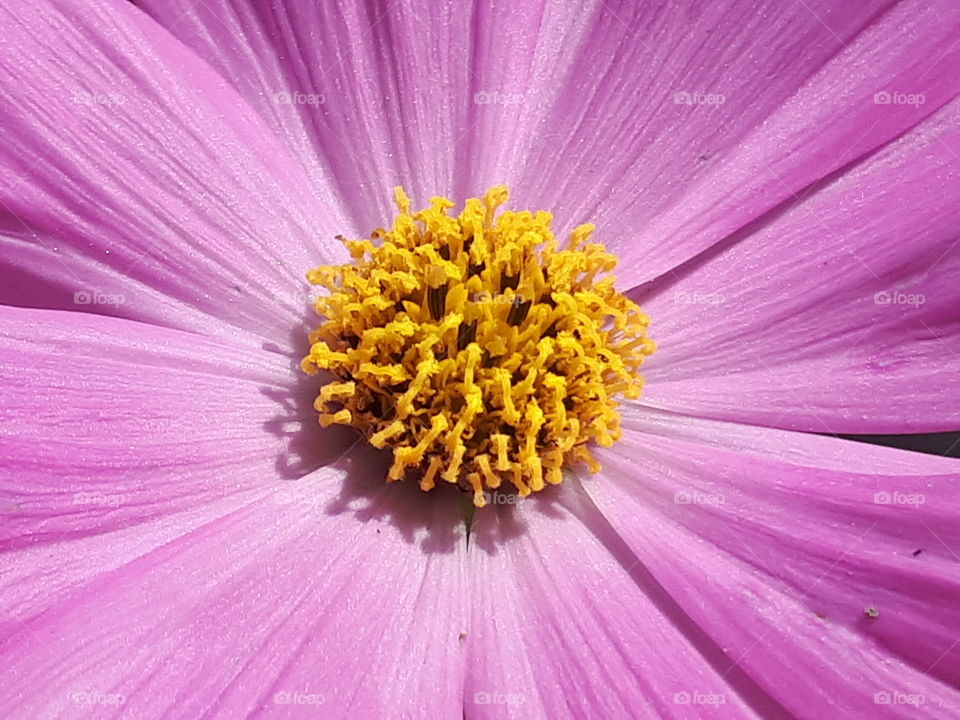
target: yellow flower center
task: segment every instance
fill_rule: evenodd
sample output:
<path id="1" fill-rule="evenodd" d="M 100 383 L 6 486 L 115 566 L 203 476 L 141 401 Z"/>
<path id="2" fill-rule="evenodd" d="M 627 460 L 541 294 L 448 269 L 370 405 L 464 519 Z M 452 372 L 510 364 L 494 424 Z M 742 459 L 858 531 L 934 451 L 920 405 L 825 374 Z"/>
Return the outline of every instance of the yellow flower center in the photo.
<path id="1" fill-rule="evenodd" d="M 321 425 L 340 424 L 356 427 L 375 448 L 392 447 L 393 461 L 386 480 L 417 479 L 424 492 L 433 489 L 439 479 L 473 491 L 474 504 L 482 508 L 486 491 L 509 481 L 522 497 L 563 481 L 562 468 L 583 461 L 592 473 L 600 469 L 588 445 L 611 446 L 620 436 L 617 396 L 638 397 L 644 384 L 638 368 L 656 346 L 645 334 L 650 321 L 637 305 L 615 290 L 612 275 L 617 260 L 599 244 L 585 242 L 595 227 L 588 224 L 575 228 L 566 247 L 560 250 L 550 227 L 552 216 L 549 212 L 495 212 L 508 198 L 506 186 L 492 188 L 483 200 L 471 198 L 458 217 L 447 214 L 455 204 L 443 197 L 432 198 L 430 207 L 414 214 L 401 187 L 394 191 L 399 212 L 391 230 L 376 229 L 368 240 L 343 240 L 354 263 L 316 268 L 307 274 L 309 281 L 330 291 L 315 302 L 323 321 L 310 335 L 311 350 L 301 365 L 306 372 L 328 371 L 333 380 L 322 386 L 315 402 Z"/>

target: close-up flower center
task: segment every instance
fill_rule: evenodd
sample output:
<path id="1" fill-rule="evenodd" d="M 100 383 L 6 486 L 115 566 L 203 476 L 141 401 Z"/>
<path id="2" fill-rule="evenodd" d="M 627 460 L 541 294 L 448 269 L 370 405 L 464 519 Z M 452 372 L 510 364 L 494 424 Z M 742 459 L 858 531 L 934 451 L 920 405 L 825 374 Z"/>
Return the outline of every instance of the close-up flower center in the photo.
<path id="1" fill-rule="evenodd" d="M 789 719 L 960 720 L 960 146 L 960 0 L 638 0 L 479 2 L 420 0 L 0 0 L 0 605 L 0 720 L 50 720 L 370 720 Z"/>
<path id="2" fill-rule="evenodd" d="M 656 346 L 646 334 L 650 320 L 633 301 L 614 289 L 616 259 L 600 244 L 587 242 L 594 228 L 591 224 L 577 226 L 561 249 L 551 230 L 551 212 L 496 212 L 508 197 L 507 187 L 497 186 L 480 199 L 468 199 L 458 217 L 447 214 L 455 204 L 442 196 L 433 198 L 428 208 L 412 213 L 409 197 L 398 187 L 395 196 L 399 212 L 390 230 L 375 229 L 368 240 L 343 240 L 354 262 L 310 270 L 307 280 L 328 290 L 314 304 L 323 321 L 310 335 L 310 353 L 301 363 L 305 372 L 330 374 L 314 403 L 322 426 L 338 424 L 356 428 L 374 448 L 393 448 L 387 481 L 413 480 L 428 492 L 441 480 L 472 492 L 474 505 L 483 507 L 486 493 L 508 482 L 521 497 L 562 482 L 564 468 L 581 462 L 593 473 L 601 468 L 589 449 L 592 442 L 608 448 L 621 436 L 617 397 L 638 398 L 644 385 L 639 368 Z"/>

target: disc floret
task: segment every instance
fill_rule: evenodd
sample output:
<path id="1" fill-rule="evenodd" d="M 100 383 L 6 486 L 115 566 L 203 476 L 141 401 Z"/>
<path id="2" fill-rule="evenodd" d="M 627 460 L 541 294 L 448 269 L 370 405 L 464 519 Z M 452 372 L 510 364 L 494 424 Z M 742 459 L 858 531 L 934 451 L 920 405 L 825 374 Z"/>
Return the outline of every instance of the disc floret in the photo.
<path id="1" fill-rule="evenodd" d="M 392 447 L 393 459 L 386 480 L 417 479 L 425 492 L 442 480 L 472 490 L 475 505 L 483 506 L 485 492 L 510 482 L 522 497 L 563 481 L 562 468 L 582 461 L 592 473 L 600 469 L 588 445 L 610 446 L 621 436 L 617 397 L 638 398 L 644 383 L 638 369 L 656 347 L 646 334 L 650 318 L 614 287 L 615 258 L 599 244 L 587 242 L 595 226 L 588 224 L 575 228 L 566 247 L 560 248 L 550 228 L 553 216 L 548 212 L 496 212 L 509 196 L 506 186 L 492 188 L 483 199 L 471 198 L 457 217 L 449 214 L 454 202 L 435 196 L 427 209 L 412 213 L 410 201 L 400 187 L 394 192 L 399 213 L 390 230 L 376 229 L 368 240 L 343 240 L 354 261 L 350 264 L 313 269 L 307 280 L 329 291 L 315 301 L 323 322 L 310 335 L 311 350 L 301 365 L 308 374 L 325 369 L 333 378 L 321 388 L 315 404 L 322 425 L 340 424 L 355 427 L 377 448 Z"/>

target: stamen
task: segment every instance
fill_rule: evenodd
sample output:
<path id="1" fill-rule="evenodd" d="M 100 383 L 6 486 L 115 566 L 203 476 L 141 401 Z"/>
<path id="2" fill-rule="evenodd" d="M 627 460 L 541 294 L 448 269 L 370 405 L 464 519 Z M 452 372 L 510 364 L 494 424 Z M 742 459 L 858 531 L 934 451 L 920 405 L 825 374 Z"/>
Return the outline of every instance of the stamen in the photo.
<path id="1" fill-rule="evenodd" d="M 376 229 L 367 240 L 342 239 L 354 260 L 351 264 L 313 269 L 307 278 L 330 291 L 315 302 L 324 322 L 310 335 L 311 350 L 301 365 L 306 372 L 328 371 L 334 378 L 322 387 L 315 402 L 321 425 L 348 424 L 363 433 L 374 447 L 394 450 L 387 481 L 417 476 L 424 492 L 435 488 L 438 478 L 471 492 L 478 508 L 486 504 L 485 491 L 511 482 L 522 497 L 563 481 L 563 468 L 582 461 L 592 473 L 601 469 L 588 447 L 593 443 L 608 447 L 620 437 L 617 395 L 638 398 L 644 384 L 638 369 L 656 346 L 645 334 L 650 322 L 637 305 L 616 291 L 610 273 L 617 261 L 599 244 L 587 242 L 595 226 L 586 224 L 573 229 L 568 246 L 560 250 L 550 227 L 552 216 L 547 212 L 505 212 L 497 216 L 497 210 L 508 198 L 506 187 L 493 187 L 483 199 L 469 199 L 459 216 L 450 217 L 451 201 L 436 196 L 425 210 L 414 213 L 403 189 L 394 191 L 399 214 L 390 230 Z"/>

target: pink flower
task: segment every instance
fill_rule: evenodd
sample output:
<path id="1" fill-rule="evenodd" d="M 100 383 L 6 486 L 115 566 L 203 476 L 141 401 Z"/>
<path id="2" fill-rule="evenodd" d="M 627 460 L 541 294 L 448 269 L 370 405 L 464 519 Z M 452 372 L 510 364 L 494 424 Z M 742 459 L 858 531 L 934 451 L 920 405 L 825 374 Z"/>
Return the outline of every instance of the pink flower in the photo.
<path id="1" fill-rule="evenodd" d="M 0 554 L 0 715 L 6 718 L 167 718 L 960 717 L 960 506 L 957 462 L 822 435 L 960 431 L 960 249 L 960 6 L 951 1 L 635 3 L 230 2 L 7 0 L 0 9 L 2 287 L 0 291 L 0 436 L 2 443 Z M 307 268 L 347 260 L 334 235 L 362 236 L 391 217 L 391 187 L 402 184 L 419 203 L 438 193 L 461 199 L 508 182 L 514 208 L 551 209 L 560 234 L 587 220 L 621 261 L 617 279 L 648 312 L 659 350 L 645 367 L 645 396 L 623 404 L 624 439 L 596 453 L 604 470 L 530 499 L 477 510 L 467 533 L 460 494 L 383 484 L 384 456 L 316 422 L 313 384 L 296 367 L 306 351 Z"/>

